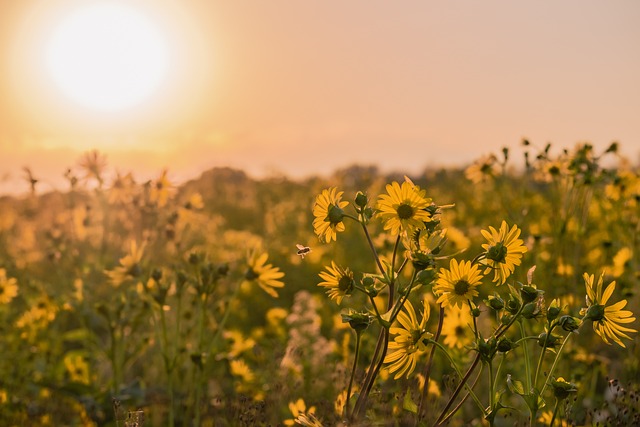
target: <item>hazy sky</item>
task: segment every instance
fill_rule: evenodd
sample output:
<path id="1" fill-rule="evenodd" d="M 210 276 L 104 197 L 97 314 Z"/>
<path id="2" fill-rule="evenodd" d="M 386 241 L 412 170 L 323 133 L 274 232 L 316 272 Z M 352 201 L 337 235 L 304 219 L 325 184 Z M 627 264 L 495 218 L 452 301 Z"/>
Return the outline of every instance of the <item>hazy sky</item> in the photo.
<path id="1" fill-rule="evenodd" d="M 397 2 L 366 0 L 334 1 L 281 1 L 129 0 L 150 17 L 166 35 L 170 51 L 170 73 L 161 91 L 139 106 L 126 111 L 106 114 L 85 110 L 62 96 L 43 65 L 43 47 L 53 28 L 66 12 L 89 0 L 0 0 L 0 177 L 7 184 L 19 180 L 22 165 L 55 183 L 84 151 L 95 147 L 106 153 L 111 167 L 143 176 L 157 173 L 166 166 L 175 179 L 194 177 L 209 167 L 224 165 L 243 168 L 256 175 L 279 172 L 300 176 L 312 173 L 325 173 L 352 163 L 375 163 L 383 168 L 419 172 L 424 166 L 462 164 L 505 146 L 517 148 L 523 136 L 542 146 L 548 142 L 562 148 L 586 140 L 601 148 L 619 140 L 625 154 L 637 161 L 640 145 L 640 1 L 409 1 Z"/>

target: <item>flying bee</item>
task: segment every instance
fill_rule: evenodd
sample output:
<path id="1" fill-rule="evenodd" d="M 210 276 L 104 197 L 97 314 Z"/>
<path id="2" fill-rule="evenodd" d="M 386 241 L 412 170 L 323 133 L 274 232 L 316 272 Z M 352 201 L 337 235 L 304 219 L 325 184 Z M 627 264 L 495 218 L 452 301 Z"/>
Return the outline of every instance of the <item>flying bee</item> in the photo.
<path id="1" fill-rule="evenodd" d="M 297 255 L 298 255 L 303 259 L 310 251 L 311 253 L 311 248 L 300 244 L 296 244 L 297 250 Z"/>

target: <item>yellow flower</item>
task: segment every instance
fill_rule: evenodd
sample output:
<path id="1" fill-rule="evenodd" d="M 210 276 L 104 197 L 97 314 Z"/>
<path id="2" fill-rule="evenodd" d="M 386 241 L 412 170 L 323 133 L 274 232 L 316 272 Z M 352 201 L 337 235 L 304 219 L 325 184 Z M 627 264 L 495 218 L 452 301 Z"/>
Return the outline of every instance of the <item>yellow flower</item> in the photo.
<path id="1" fill-rule="evenodd" d="M 325 271 L 319 273 L 319 275 L 324 281 L 318 284 L 318 286 L 325 287 L 330 298 L 340 304 L 345 295 L 350 295 L 354 288 L 355 283 L 353 273 L 348 268 L 344 269 L 335 264 L 332 260 L 331 266 L 327 266 Z"/>
<path id="2" fill-rule="evenodd" d="M 461 307 L 453 305 L 446 310 L 445 314 L 445 318 L 442 329 L 443 343 L 449 347 L 461 349 L 471 342 L 470 327 L 473 323 L 473 319 L 471 315 L 469 307 L 466 304 Z"/>
<path id="3" fill-rule="evenodd" d="M 86 384 L 90 384 L 89 366 L 85 359 L 79 354 L 75 353 L 70 353 L 65 356 L 63 362 L 68 373 L 71 382 Z"/>
<path id="4" fill-rule="evenodd" d="M 479 159 L 465 169 L 465 177 L 473 182 L 473 183 L 478 184 L 496 176 L 497 172 L 497 166 L 496 168 L 497 159 L 495 155 L 491 154 L 492 155 L 485 156 Z"/>
<path id="5" fill-rule="evenodd" d="M 290 411 L 293 416 L 293 419 L 288 419 L 284 421 L 284 425 L 291 426 L 295 425 L 297 419 L 300 415 L 307 414 L 314 414 L 316 410 L 315 406 L 310 407 L 307 411 L 306 405 L 303 399 L 299 398 L 296 402 L 290 402 L 288 406 Z"/>
<path id="6" fill-rule="evenodd" d="M 160 177 L 151 184 L 149 196 L 150 201 L 154 203 L 159 207 L 165 206 L 169 199 L 172 194 L 173 186 L 167 177 L 167 171 L 165 168 L 162 172 Z"/>
<path id="7" fill-rule="evenodd" d="M 540 423 L 540 425 L 550 425 L 551 421 L 553 418 L 553 411 L 546 411 L 542 413 L 538 419 Z M 562 427 L 570 427 L 571 425 L 565 420 L 561 420 L 559 425 L 555 423 L 558 421 L 557 417 L 553 424 L 556 426 L 558 425 Z"/>
<path id="8" fill-rule="evenodd" d="M 377 214 L 384 222 L 384 230 L 390 230 L 392 235 L 398 235 L 402 232 L 411 232 L 415 230 L 425 228 L 425 222 L 431 222 L 431 215 L 426 209 L 431 202 L 431 199 L 426 197 L 425 192 L 407 178 L 401 185 L 395 182 L 386 185 L 387 194 L 383 194 L 379 196 L 377 206 L 378 210 Z"/>
<path id="9" fill-rule="evenodd" d="M 134 179 L 130 172 L 123 176 L 118 172 L 115 177 L 108 191 L 108 199 L 110 203 L 114 204 L 127 205 L 131 203 L 135 194 L 136 187 Z"/>
<path id="10" fill-rule="evenodd" d="M 595 284 L 595 276 L 584 273 L 583 277 L 585 281 L 585 285 L 587 294 L 586 299 L 587 307 L 582 309 L 580 313 L 586 319 L 592 320 L 594 330 L 603 340 L 606 344 L 611 344 L 610 339 L 623 347 L 626 347 L 620 338 L 632 339 L 624 332 L 637 332 L 637 330 L 620 325 L 634 322 L 635 318 L 630 310 L 621 310 L 627 305 L 627 300 L 622 300 L 610 306 L 605 306 L 615 289 L 616 282 L 612 281 L 603 292 L 602 290 L 603 280 L 603 273 Z"/>
<path id="11" fill-rule="evenodd" d="M 230 360 L 230 370 L 232 375 L 239 377 L 246 383 L 250 383 L 255 379 L 255 375 L 252 371 L 244 361 L 240 359 Z"/>
<path id="12" fill-rule="evenodd" d="M 432 292 L 439 296 L 436 302 L 444 307 L 455 305 L 458 306 L 464 305 L 469 300 L 478 295 L 477 287 L 481 283 L 482 275 L 477 265 L 473 264 L 469 261 L 461 261 L 459 264 L 455 259 L 451 259 L 449 270 L 442 268 L 440 270 L 440 274 Z"/>
<path id="13" fill-rule="evenodd" d="M 488 243 L 481 245 L 486 252 L 486 257 L 484 261 L 487 267 L 484 273 L 489 274 L 493 269 L 494 273 L 494 277 L 493 281 L 499 285 L 503 284 L 521 262 L 523 255 L 527 250 L 522 239 L 517 238 L 520 236 L 521 230 L 515 225 L 509 230 L 507 223 L 502 221 L 499 231 L 490 226 L 489 231 L 485 230 L 480 230 Z"/>
<path id="14" fill-rule="evenodd" d="M 145 246 L 144 242 L 139 248 L 136 242 L 132 240 L 130 243 L 130 252 L 119 260 L 120 265 L 109 271 L 105 271 L 105 274 L 110 277 L 112 283 L 116 286 L 118 286 L 128 279 L 134 279 L 140 276 L 142 272 L 140 264 L 144 251 Z"/>
<path id="15" fill-rule="evenodd" d="M 256 251 L 252 251 L 248 257 L 248 268 L 245 274 L 245 278 L 244 283 L 256 282 L 266 293 L 273 297 L 278 297 L 278 292 L 273 288 L 279 288 L 284 287 L 284 283 L 280 279 L 284 277 L 284 273 L 280 271 L 278 267 L 274 267 L 272 264 L 266 264 L 268 257 L 268 253 L 263 253 L 261 254 Z"/>
<path id="16" fill-rule="evenodd" d="M 406 302 L 404 308 L 397 316 L 397 320 L 401 327 L 395 326 L 390 328 L 390 333 L 396 335 L 393 342 L 389 343 L 388 348 L 390 352 L 385 358 L 384 363 L 389 364 L 388 369 L 390 373 L 396 372 L 394 379 L 398 379 L 405 375 L 408 378 L 415 368 L 417 363 L 417 359 L 425 352 L 426 345 L 422 340 L 431 338 L 433 335 L 425 330 L 430 314 L 430 307 L 428 302 L 424 300 L 422 318 L 420 322 L 418 322 L 414 308 L 410 301 Z"/>
<path id="17" fill-rule="evenodd" d="M 17 296 L 18 292 L 18 286 L 16 278 L 6 278 L 6 269 L 0 269 L 0 304 L 7 304 Z"/>
<path id="18" fill-rule="evenodd" d="M 334 186 L 330 188 L 323 190 L 321 194 L 317 196 L 313 209 L 313 214 L 315 218 L 313 222 L 314 231 L 318 236 L 321 241 L 330 242 L 337 239 L 337 232 L 342 232 L 346 229 L 343 221 L 344 213 L 343 209 L 350 203 L 341 199 L 343 192 L 338 192 Z"/>
<path id="19" fill-rule="evenodd" d="M 624 274 L 625 270 L 628 266 L 628 262 L 632 259 L 633 255 L 632 250 L 628 247 L 622 247 L 616 254 L 613 258 L 613 268 L 612 275 L 615 277 L 619 277 Z"/>
<path id="20" fill-rule="evenodd" d="M 101 154 L 98 150 L 93 150 L 89 152 L 86 152 L 80 160 L 79 163 L 80 168 L 83 169 L 85 175 L 84 180 L 95 179 L 101 187 L 103 183 L 103 175 L 107 165 L 106 156 Z"/>

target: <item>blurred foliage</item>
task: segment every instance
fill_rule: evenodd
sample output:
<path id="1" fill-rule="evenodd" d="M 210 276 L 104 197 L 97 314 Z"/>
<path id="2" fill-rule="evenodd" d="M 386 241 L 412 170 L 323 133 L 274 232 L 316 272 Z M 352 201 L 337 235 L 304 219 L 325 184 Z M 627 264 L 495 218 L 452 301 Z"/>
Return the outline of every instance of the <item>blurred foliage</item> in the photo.
<path id="1" fill-rule="evenodd" d="M 219 167 L 177 187 L 171 183 L 170 172 L 164 171 L 154 181 L 136 182 L 134 174 L 112 174 L 104 157 L 93 151 L 67 170 L 68 189 L 40 194 L 35 171 L 26 170 L 32 191 L 21 197 L 0 197 L 0 287 L 0 419 L 7 425 L 124 425 L 133 412 L 143 411 L 146 425 L 219 425 L 275 425 L 294 418 L 305 401 L 329 426 L 339 423 L 355 345 L 353 333 L 340 319 L 340 307 L 325 297 L 318 275 L 331 260 L 357 271 L 375 271 L 374 260 L 361 255 L 369 249 L 355 226 L 340 234 L 340 245 L 320 244 L 311 227 L 314 197 L 325 188 L 336 185 L 351 201 L 359 190 L 376 197 L 390 181 L 403 181 L 402 174 L 382 173 L 377 167 L 356 165 L 330 175 L 294 181 L 280 175 L 256 180 L 237 170 Z M 525 140 L 526 157 L 513 160 L 508 150 L 482 159 L 467 168 L 427 170 L 411 179 L 440 205 L 456 204 L 441 216 L 451 255 L 482 246 L 481 230 L 502 220 L 519 225 L 528 250 L 522 265 L 536 267 L 536 284 L 545 290 L 545 299 L 559 298 L 566 305 L 579 308 L 584 299 L 583 273 L 604 271 L 637 315 L 640 256 L 640 177 L 637 167 L 617 155 L 617 146 L 598 154 L 587 144 L 554 154 L 553 147 L 535 148 Z M 582 385 L 570 412 L 577 426 L 619 415 L 612 406 L 608 379 L 617 378 L 636 391 L 640 374 L 640 347 L 636 336 L 624 349 L 605 345 L 586 332 L 573 341 L 565 365 Z M 394 381 L 384 374 L 371 397 L 379 409 L 370 415 L 384 425 L 402 425 L 411 417 L 408 390 L 419 378 Z M 270 254 L 267 262 L 286 274 L 276 299 L 257 286 L 248 251 Z M 442 360 L 434 368 L 444 380 L 430 398 L 436 402 L 456 384 L 455 376 Z M 451 425 L 481 424 L 465 406 Z M 384 240 L 381 224 L 372 224 L 377 246 L 391 251 L 393 241 Z M 362 367 L 367 366 L 376 340 L 362 340 Z M 296 254 L 296 243 L 312 248 L 304 260 Z M 512 425 L 519 416 L 507 411 L 501 425 Z M 480 289 L 482 299 L 492 293 L 487 286 Z M 516 275 L 524 283 L 526 267 Z"/>

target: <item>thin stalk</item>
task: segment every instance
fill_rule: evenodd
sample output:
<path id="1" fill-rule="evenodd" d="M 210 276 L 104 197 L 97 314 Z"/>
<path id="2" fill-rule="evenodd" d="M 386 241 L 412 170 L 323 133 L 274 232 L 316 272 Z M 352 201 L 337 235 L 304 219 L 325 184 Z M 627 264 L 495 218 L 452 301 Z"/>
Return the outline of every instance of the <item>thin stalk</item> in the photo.
<path id="1" fill-rule="evenodd" d="M 557 416 L 557 412 L 558 414 L 560 400 L 556 398 L 556 402 L 553 413 L 552 418 L 549 424 L 549 427 L 553 427 L 553 425 Z"/>
<path id="2" fill-rule="evenodd" d="M 386 273 L 377 253 L 377 252 L 374 246 L 366 225 L 362 222 L 360 221 L 366 238 L 373 255 L 378 268 L 380 270 L 381 274 L 386 275 Z"/>
<path id="3" fill-rule="evenodd" d="M 464 386 L 464 384 L 469 378 L 471 374 L 478 364 L 480 360 L 480 353 L 478 352 L 472 364 L 468 369 L 465 375 L 462 380 L 453 393 L 445 407 L 442 411 L 436 422 L 434 426 L 440 425 L 443 421 L 445 415 Z M 509 323 L 502 328 L 500 328 L 496 331 L 495 338 L 496 340 L 502 335 L 511 327 L 518 317 L 524 307 L 522 306 L 509 322 Z"/>
<path id="4" fill-rule="evenodd" d="M 439 426 L 444 420 L 445 416 L 447 412 L 462 389 L 465 385 L 472 373 L 480 361 L 480 353 L 477 354 L 472 364 L 468 369 L 464 376 L 453 393 L 445 407 L 436 421 L 434 426 Z"/>
<path id="5" fill-rule="evenodd" d="M 167 384 L 169 396 L 169 415 L 168 426 L 175 426 L 174 413 L 175 400 L 173 382 L 173 370 L 174 364 L 169 355 L 169 351 L 168 347 L 169 343 L 167 329 L 166 318 L 163 307 L 160 307 L 160 311 L 161 329 L 163 345 L 163 356 L 166 375 L 167 373 Z"/>
<path id="6" fill-rule="evenodd" d="M 449 412 L 440 423 L 440 425 L 441 425 L 447 422 L 460 408 L 464 403 L 471 393 L 467 392 L 454 408 Z M 471 385 L 471 389 L 475 388 L 475 386 L 481 376 L 483 369 L 483 365 L 481 365 L 479 372 L 475 379 Z M 483 413 L 484 415 L 484 410 Z"/>
<path id="7" fill-rule="evenodd" d="M 554 328 L 550 327 L 548 332 L 543 343 L 543 345 L 538 361 L 535 373 L 534 378 L 533 384 L 534 388 L 537 387 L 537 383 L 539 374 L 542 364 L 543 359 L 545 354 L 548 341 L 550 335 L 551 335 L 553 329 Z"/>
<path id="8" fill-rule="evenodd" d="M 569 333 L 565 338 L 560 348 L 557 353 L 546 380 L 540 392 L 540 396 L 542 396 L 556 367 L 557 363 L 562 352 L 571 335 L 571 333 Z"/>
<path id="9" fill-rule="evenodd" d="M 526 341 L 523 345 L 523 349 L 525 360 L 524 365 L 525 363 L 525 376 L 526 392 L 527 394 L 531 392 L 531 379 L 530 358 L 529 351 Z M 520 319 L 519 324 L 521 335 L 523 338 L 527 336 L 522 319 Z"/>
<path id="10" fill-rule="evenodd" d="M 345 415 L 348 419 L 349 415 L 349 405 L 351 396 L 351 392 L 354 378 L 357 366 L 359 355 L 361 336 L 362 335 L 361 331 L 356 331 L 356 345 L 355 350 L 354 361 L 351 374 L 350 379 L 347 390 L 345 406 Z"/>
<path id="11" fill-rule="evenodd" d="M 428 386 L 430 379 L 430 373 L 435 352 L 436 348 L 434 345 L 431 349 L 428 360 L 425 366 L 423 373 L 425 381 L 421 395 L 418 412 L 418 416 L 416 420 L 416 424 L 423 419 L 426 415 L 425 411 L 426 407 L 426 401 L 428 394 Z M 437 329 L 433 341 L 436 342 L 439 340 L 442 330 L 444 319 L 444 307 L 440 306 L 439 315 L 439 319 Z"/>
<path id="12" fill-rule="evenodd" d="M 445 354 L 451 365 L 454 369 L 460 378 L 462 378 L 462 374 L 460 370 L 451 356 L 445 347 L 441 344 L 434 341 L 429 342 L 439 349 Z M 468 392 L 474 400 L 484 415 L 485 409 L 477 395 L 472 391 L 472 387 L 465 383 L 464 385 L 466 386 Z"/>

